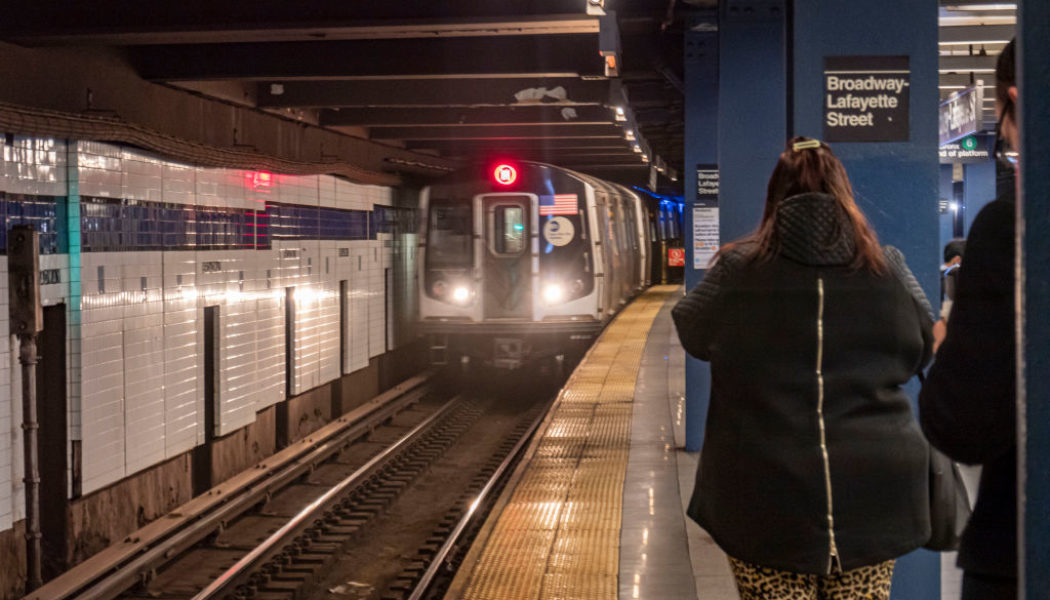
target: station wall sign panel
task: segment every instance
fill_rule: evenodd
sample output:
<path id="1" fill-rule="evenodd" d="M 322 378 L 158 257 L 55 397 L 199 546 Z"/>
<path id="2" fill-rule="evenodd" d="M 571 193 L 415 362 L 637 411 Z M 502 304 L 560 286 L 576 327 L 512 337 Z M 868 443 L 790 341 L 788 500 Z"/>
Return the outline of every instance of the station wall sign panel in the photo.
<path id="1" fill-rule="evenodd" d="M 824 140 L 832 142 L 893 142 L 909 140 L 909 111 L 910 69 L 908 56 L 825 56 L 824 64 Z"/>
<path id="2" fill-rule="evenodd" d="M 943 145 L 976 133 L 981 127 L 983 104 L 983 82 L 980 81 L 975 85 L 954 93 L 939 106 L 939 144 Z"/>
<path id="3" fill-rule="evenodd" d="M 697 195 L 693 210 L 692 242 L 693 246 L 693 270 L 700 270 L 705 269 L 718 251 L 720 243 L 719 209 L 718 207 L 720 180 L 718 164 L 698 164 L 696 169 L 697 177 Z"/>
<path id="4" fill-rule="evenodd" d="M 971 135 L 946 144 L 942 144 L 939 148 L 939 163 L 944 164 L 982 163 L 991 160 L 991 148 L 994 140 L 993 136 L 983 135 Z"/>

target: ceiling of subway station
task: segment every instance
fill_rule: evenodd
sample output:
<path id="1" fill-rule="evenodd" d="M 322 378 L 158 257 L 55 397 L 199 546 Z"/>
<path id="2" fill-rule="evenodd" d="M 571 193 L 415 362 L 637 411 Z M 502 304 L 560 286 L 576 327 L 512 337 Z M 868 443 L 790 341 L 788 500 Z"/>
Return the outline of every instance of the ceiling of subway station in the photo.
<path id="1" fill-rule="evenodd" d="M 14 3 L 0 22 L 0 39 L 31 48 L 88 47 L 114 52 L 127 61 L 141 78 L 396 147 L 427 155 L 464 160 L 494 155 L 550 162 L 626 183 L 645 185 L 652 165 L 663 172 L 662 182 L 673 189 L 683 168 L 684 105 L 683 88 L 683 15 L 694 7 L 714 7 L 716 0 L 605 0 L 607 15 L 594 7 L 600 0 L 527 0 L 504 2 L 408 0 L 384 3 L 337 0 L 286 1 L 188 0 L 177 2 L 132 2 L 128 0 L 98 0 L 75 3 Z M 1014 31 L 1016 4 L 980 1 L 940 3 L 940 82 L 942 100 L 953 92 L 984 81 L 985 129 L 994 129 L 994 60 Z"/>
<path id="2" fill-rule="evenodd" d="M 958 92 L 970 86 L 981 85 L 983 92 L 983 107 L 982 116 L 983 130 L 994 131 L 996 121 L 994 110 L 995 88 L 995 63 L 1004 46 L 1013 38 L 1016 24 L 1017 3 L 979 1 L 955 2 L 941 0 L 939 10 L 939 84 L 942 101 L 948 99 L 952 93 Z"/>
<path id="3" fill-rule="evenodd" d="M 683 151 L 682 32 L 674 0 L 611 1 L 605 16 L 595 0 L 533 0 L 509 2 L 448 1 L 358 2 L 323 0 L 310 2 L 209 0 L 158 3 L 99 0 L 63 6 L 25 3 L 0 21 L 0 39 L 26 46 L 102 46 L 121 53 L 142 78 L 232 102 L 253 106 L 294 119 L 425 154 L 467 159 L 498 154 L 550 162 L 613 179 L 645 185 L 651 164 L 671 176 L 680 171 Z"/>

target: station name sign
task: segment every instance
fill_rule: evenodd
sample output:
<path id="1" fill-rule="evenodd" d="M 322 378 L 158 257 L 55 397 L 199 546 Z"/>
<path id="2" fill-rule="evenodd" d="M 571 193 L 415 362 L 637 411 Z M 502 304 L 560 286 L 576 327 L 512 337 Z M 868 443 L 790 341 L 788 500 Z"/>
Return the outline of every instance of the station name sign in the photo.
<path id="1" fill-rule="evenodd" d="M 824 140 L 834 142 L 878 142 L 909 141 L 909 129 L 910 68 L 908 56 L 836 56 L 824 58 Z"/>
<path id="2" fill-rule="evenodd" d="M 945 101 L 940 104 L 939 111 L 939 143 L 943 145 L 976 133 L 980 129 L 983 105 L 983 82 L 980 81 L 975 85 L 954 93 Z"/>
<path id="3" fill-rule="evenodd" d="M 697 167 L 697 194 L 696 198 L 699 203 L 706 206 L 717 206 L 720 186 L 720 179 L 718 166 L 714 164 L 709 165 L 699 164 Z"/>

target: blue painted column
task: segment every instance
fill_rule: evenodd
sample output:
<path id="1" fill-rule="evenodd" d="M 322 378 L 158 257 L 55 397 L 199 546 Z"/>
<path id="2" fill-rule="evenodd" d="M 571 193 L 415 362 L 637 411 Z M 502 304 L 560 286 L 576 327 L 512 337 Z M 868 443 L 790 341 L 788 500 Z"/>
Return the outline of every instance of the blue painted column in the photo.
<path id="1" fill-rule="evenodd" d="M 706 264 L 697 269 L 694 265 L 693 224 L 693 210 L 697 197 L 697 183 L 696 168 L 698 164 L 713 164 L 717 162 L 719 59 L 717 15 L 712 11 L 697 13 L 689 17 L 685 41 L 684 67 L 685 71 L 685 156 L 684 178 L 686 263 L 684 270 L 684 284 L 687 291 L 699 284 L 706 272 Z M 686 450 L 693 452 L 701 450 L 709 400 L 710 372 L 708 364 L 686 355 Z"/>
<path id="2" fill-rule="evenodd" d="M 713 15 L 696 16 L 691 22 L 686 37 L 686 170 L 685 196 L 687 201 L 687 232 L 692 235 L 692 204 L 697 200 L 697 165 L 717 165 L 720 175 L 718 200 L 720 244 L 734 240 L 757 228 L 764 208 L 765 187 L 786 138 L 786 122 L 785 13 L 784 2 L 720 2 L 716 24 Z M 709 365 L 689 358 L 686 367 L 687 423 L 687 451 L 701 449 L 710 389 Z M 702 278 L 704 269 L 693 269 L 693 244 L 687 243 L 686 287 L 692 289 Z"/>
<path id="3" fill-rule="evenodd" d="M 965 202 L 965 231 L 967 235 L 976 216 L 984 206 L 996 198 L 996 166 L 994 159 L 984 162 L 967 164 L 963 165 L 965 186 L 964 190 Z"/>
<path id="4" fill-rule="evenodd" d="M 949 203 L 953 195 L 952 164 L 941 164 L 939 168 L 939 199 Z M 945 213 L 939 215 L 940 232 L 939 237 L 939 247 L 943 249 L 946 244 L 953 239 L 953 213 L 948 209 Z"/>
<path id="5" fill-rule="evenodd" d="M 892 0 L 836 3 L 832 6 L 819 0 L 795 0 L 793 13 L 792 76 L 794 133 L 825 139 L 824 59 L 839 56 L 907 56 L 909 77 L 909 124 L 906 141 L 829 143 L 844 163 L 854 188 L 856 200 L 877 231 L 881 242 L 899 247 L 929 298 L 938 299 L 940 254 L 937 203 L 939 195 L 938 134 L 938 3 Z M 918 549 L 897 562 L 892 593 L 893 600 L 932 600 L 940 598 L 940 554 Z"/>
<path id="6" fill-rule="evenodd" d="M 718 3 L 718 53 L 717 85 L 706 93 L 717 93 L 717 100 L 711 100 L 717 113 L 716 122 L 705 131 L 717 136 L 717 145 L 710 144 L 691 161 L 687 145 L 687 166 L 695 168 L 697 164 L 717 164 L 719 172 L 719 243 L 724 244 L 757 229 L 764 207 L 766 184 L 785 141 L 786 131 L 786 83 L 784 50 L 785 26 L 783 2 L 732 1 Z M 695 389 L 701 378 L 687 379 L 687 394 L 703 393 L 705 414 L 710 385 L 708 365 L 704 363 L 703 389 Z M 694 172 L 692 190 L 697 186 Z M 695 440 L 697 449 L 703 438 Z"/>
<path id="7" fill-rule="evenodd" d="M 1021 127 L 1020 195 L 1018 205 L 1020 248 L 1018 255 L 1018 296 L 1021 300 L 1019 348 L 1023 360 L 1019 360 L 1018 411 L 1019 421 L 1020 579 L 1023 599 L 1045 598 L 1050 587 L 1050 436 L 1050 318 L 1050 238 L 1050 97 L 1050 62 L 1046 58 L 1050 49 L 1050 2 L 1029 0 L 1020 2 L 1018 16 L 1018 62 L 1020 119 Z"/>
<path id="8" fill-rule="evenodd" d="M 786 99 L 787 91 L 785 44 L 785 2 L 728 1 L 720 3 L 720 66 L 718 147 L 721 176 L 720 224 L 722 243 L 737 239 L 757 229 L 764 210 L 767 183 L 788 136 Z"/>

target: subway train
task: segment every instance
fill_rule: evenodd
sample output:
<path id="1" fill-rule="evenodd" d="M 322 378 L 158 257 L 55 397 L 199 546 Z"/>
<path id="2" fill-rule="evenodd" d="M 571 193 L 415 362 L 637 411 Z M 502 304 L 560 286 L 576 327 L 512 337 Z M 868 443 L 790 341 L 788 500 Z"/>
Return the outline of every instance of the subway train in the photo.
<path id="1" fill-rule="evenodd" d="M 567 169 L 527 160 L 480 163 L 452 174 L 422 191 L 418 265 L 420 286 L 419 311 L 422 331 L 429 336 L 432 363 L 479 361 L 500 368 L 515 368 L 535 358 L 579 353 L 585 350 L 613 315 L 652 280 L 653 227 L 649 202 L 627 188 Z"/>

